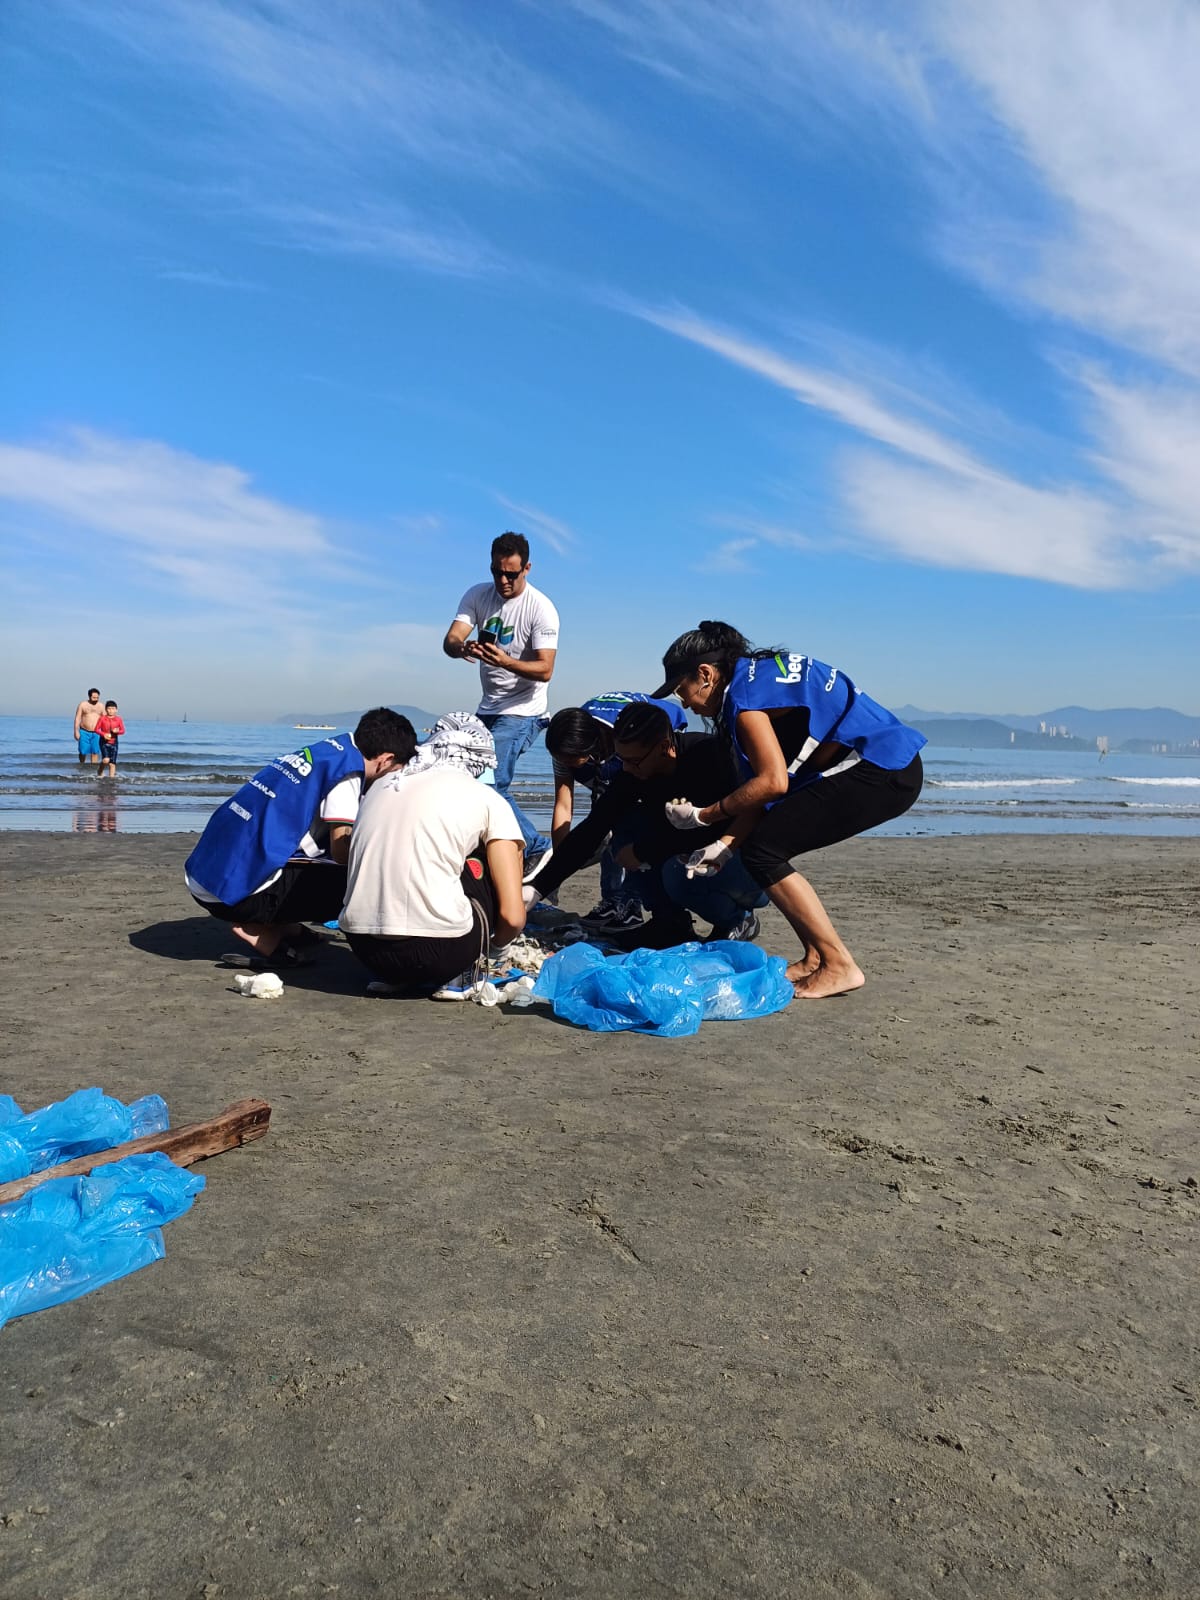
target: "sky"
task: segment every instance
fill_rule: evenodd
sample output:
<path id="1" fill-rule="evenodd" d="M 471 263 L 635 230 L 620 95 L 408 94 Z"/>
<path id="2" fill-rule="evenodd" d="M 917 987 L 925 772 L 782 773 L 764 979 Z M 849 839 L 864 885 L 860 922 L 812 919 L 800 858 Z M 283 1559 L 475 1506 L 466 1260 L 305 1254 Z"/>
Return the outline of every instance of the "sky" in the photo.
<path id="1" fill-rule="evenodd" d="M 650 689 L 668 641 L 707 617 L 836 665 L 884 704 L 994 712 L 1162 704 L 1200 714 L 1200 383 L 1200 7 L 1171 0 L 914 0 L 906 5 L 763 0 L 9 0 L 0 13 L 2 191 L 8 225 L 1 277 L 0 556 L 8 600 L 0 644 L 0 712 L 67 713 L 94 682 L 130 715 L 255 719 L 396 701 L 439 710 L 476 703 L 476 671 L 439 651 L 463 589 L 486 578 L 490 539 L 508 527 L 530 537 L 534 581 L 560 608 L 562 631 L 551 709 L 612 689 Z"/>

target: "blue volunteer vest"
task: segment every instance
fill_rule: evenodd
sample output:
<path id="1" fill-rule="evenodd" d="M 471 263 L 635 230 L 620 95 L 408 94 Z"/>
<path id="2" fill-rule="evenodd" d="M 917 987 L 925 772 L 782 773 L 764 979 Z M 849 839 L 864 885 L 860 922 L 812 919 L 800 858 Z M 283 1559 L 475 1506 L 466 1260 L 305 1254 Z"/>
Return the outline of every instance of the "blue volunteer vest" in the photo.
<path id="1" fill-rule="evenodd" d="M 851 748 L 854 760 L 837 764 L 828 775 L 862 759 L 888 771 L 904 770 L 928 741 L 863 692 L 842 672 L 805 655 L 781 651 L 767 659 L 744 657 L 738 660 L 725 693 L 722 712 L 745 777 L 753 770 L 737 738 L 737 716 L 743 711 L 803 707 L 809 711 L 809 736 L 802 751 L 789 769 L 789 790 L 803 787 L 826 774 L 799 772 L 798 767 L 817 746 L 830 740 Z"/>
<path id="2" fill-rule="evenodd" d="M 687 727 L 687 715 L 677 703 L 652 697 L 639 692 L 613 691 L 593 697 L 585 702 L 582 709 L 594 718 L 612 728 L 624 708 L 634 703 L 655 705 L 665 711 L 670 718 L 673 730 L 680 731 Z M 573 774 L 575 779 L 588 787 L 606 787 L 622 770 L 620 762 L 615 756 L 603 763 L 589 762 Z"/>
<path id="3" fill-rule="evenodd" d="M 213 814 L 186 864 L 186 874 L 227 906 L 246 898 L 285 864 L 298 847 L 323 799 L 343 779 L 364 771 L 364 762 L 349 733 L 336 734 L 294 753 L 277 757 L 247 782 Z"/>

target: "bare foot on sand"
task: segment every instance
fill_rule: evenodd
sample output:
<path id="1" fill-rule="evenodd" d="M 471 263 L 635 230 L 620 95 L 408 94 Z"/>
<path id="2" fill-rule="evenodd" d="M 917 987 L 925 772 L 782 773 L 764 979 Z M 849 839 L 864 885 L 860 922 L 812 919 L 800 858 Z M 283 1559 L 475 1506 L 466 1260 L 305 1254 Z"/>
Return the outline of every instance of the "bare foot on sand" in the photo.
<path id="1" fill-rule="evenodd" d="M 865 976 L 855 963 L 851 962 L 847 964 L 823 964 L 807 977 L 795 983 L 795 993 L 798 998 L 822 998 L 840 995 L 861 987 L 865 984 Z"/>
<path id="2" fill-rule="evenodd" d="M 299 925 L 266 925 L 250 924 L 242 925 L 232 924 L 232 930 L 239 939 L 262 957 L 270 957 L 286 938 L 291 938 L 301 931 Z"/>
<path id="3" fill-rule="evenodd" d="M 820 956 L 814 949 L 806 952 L 804 957 L 789 964 L 786 970 L 786 978 L 795 984 L 813 976 L 820 966 Z"/>

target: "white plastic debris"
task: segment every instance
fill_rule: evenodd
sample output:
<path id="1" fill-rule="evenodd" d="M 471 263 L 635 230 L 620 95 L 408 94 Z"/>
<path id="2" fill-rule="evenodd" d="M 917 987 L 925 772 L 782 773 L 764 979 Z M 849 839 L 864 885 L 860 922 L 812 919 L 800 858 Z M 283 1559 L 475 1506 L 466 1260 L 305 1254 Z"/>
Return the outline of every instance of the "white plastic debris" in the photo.
<path id="1" fill-rule="evenodd" d="M 533 993 L 534 979 L 526 974 L 509 987 L 505 998 L 509 1004 L 515 1008 L 526 1008 L 539 1003 Z"/>
<path id="2" fill-rule="evenodd" d="M 235 988 L 240 995 L 256 998 L 278 998 L 284 994 L 284 986 L 277 974 L 267 972 L 258 974 L 240 974 L 234 977 Z"/>

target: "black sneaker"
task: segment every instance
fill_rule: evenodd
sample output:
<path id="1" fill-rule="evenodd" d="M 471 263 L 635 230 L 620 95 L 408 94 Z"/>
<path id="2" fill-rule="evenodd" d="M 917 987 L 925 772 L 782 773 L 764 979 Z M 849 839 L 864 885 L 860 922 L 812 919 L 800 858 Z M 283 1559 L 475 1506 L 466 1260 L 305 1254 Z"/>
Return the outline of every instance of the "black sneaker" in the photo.
<path id="1" fill-rule="evenodd" d="M 596 932 L 621 933 L 635 931 L 644 924 L 640 908 L 632 901 L 620 899 L 601 899 L 590 913 L 580 919 L 582 926 Z"/>
<path id="2" fill-rule="evenodd" d="M 550 861 L 553 853 L 553 845 L 543 851 L 526 856 L 522 877 L 523 883 L 529 883 L 539 870 Z"/>
<path id="3" fill-rule="evenodd" d="M 722 927 L 715 926 L 705 942 L 734 941 L 754 941 L 760 936 L 761 924 L 756 913 L 748 912 L 740 922 Z"/>

